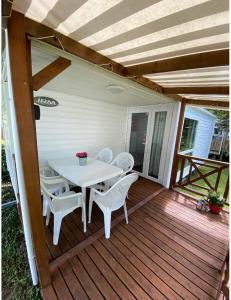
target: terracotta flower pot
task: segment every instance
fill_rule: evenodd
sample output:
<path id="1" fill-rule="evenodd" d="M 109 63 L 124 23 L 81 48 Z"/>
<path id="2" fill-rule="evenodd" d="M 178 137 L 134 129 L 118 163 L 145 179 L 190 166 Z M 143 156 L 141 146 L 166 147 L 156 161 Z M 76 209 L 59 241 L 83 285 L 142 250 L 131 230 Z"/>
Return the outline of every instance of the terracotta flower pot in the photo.
<path id="1" fill-rule="evenodd" d="M 217 206 L 212 204 L 209 204 L 210 211 L 215 214 L 219 214 L 222 210 L 222 207 Z"/>

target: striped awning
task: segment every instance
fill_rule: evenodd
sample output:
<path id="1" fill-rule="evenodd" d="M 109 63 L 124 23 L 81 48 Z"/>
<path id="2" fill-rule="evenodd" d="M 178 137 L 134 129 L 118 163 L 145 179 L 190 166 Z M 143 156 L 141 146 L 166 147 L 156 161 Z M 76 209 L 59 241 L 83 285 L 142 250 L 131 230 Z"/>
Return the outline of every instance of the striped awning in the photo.
<path id="1" fill-rule="evenodd" d="M 229 48 L 229 0 L 145 0 L 139 1 L 131 0 L 33 0 L 14 0 L 13 9 L 23 13 L 29 18 L 41 23 L 75 40 L 126 67 L 171 58 L 193 54 Z M 221 66 L 203 69 L 198 69 L 159 73 L 144 75 L 149 79 L 164 87 L 176 87 L 183 86 L 188 87 L 201 86 L 205 87 L 216 86 L 227 86 L 229 82 L 229 68 Z M 205 96 L 197 95 L 198 99 Z M 219 96 L 213 95 L 215 100 Z M 194 94 L 186 96 L 194 97 Z"/>

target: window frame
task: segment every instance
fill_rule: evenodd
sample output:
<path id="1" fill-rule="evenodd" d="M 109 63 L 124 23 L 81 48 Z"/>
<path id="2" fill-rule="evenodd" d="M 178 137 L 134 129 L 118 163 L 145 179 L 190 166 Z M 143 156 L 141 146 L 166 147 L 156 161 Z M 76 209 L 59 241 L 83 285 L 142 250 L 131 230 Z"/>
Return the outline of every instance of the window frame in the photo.
<path id="1" fill-rule="evenodd" d="M 196 121 L 197 123 L 196 129 L 195 136 L 193 144 L 193 148 L 188 149 L 184 150 L 181 151 L 179 148 L 179 154 L 186 155 L 191 152 L 192 152 L 192 156 L 193 155 L 195 148 L 195 143 L 197 136 L 199 121 L 199 120 L 193 118 L 187 117 L 185 117 L 184 120 L 185 123 L 185 119 L 190 119 L 188 120 Z M 182 141 L 183 129 L 182 127 L 181 139 Z M 181 140 L 180 142 L 180 147 L 181 145 Z M 184 127 L 184 122 L 183 125 Z"/>

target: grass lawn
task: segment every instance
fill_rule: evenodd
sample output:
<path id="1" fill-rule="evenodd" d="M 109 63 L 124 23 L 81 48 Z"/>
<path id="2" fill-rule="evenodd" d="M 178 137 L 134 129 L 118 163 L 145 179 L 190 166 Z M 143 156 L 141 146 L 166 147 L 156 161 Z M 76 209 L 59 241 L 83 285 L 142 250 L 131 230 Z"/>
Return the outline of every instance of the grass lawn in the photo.
<path id="1" fill-rule="evenodd" d="M 23 232 L 16 205 L 2 210 L 2 299 L 7 300 L 16 300 L 20 299 L 27 300 L 34 300 L 41 299 L 39 287 L 33 287 L 30 275 Z M 2 158 L 2 204 L 15 199 L 15 198 L 12 186 L 11 187 L 9 176 L 4 168 L 5 158 L 3 153 Z"/>

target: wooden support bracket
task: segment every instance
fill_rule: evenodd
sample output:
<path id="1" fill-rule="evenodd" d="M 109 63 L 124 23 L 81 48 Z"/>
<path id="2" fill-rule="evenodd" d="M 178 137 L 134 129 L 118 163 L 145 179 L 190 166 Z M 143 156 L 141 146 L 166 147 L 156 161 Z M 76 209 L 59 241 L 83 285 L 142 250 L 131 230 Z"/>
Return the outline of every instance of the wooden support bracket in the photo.
<path id="1" fill-rule="evenodd" d="M 71 65 L 71 61 L 65 58 L 61 57 L 60 57 L 54 61 L 43 69 L 33 76 L 32 80 L 33 90 L 37 91 L 54 78 Z"/>

